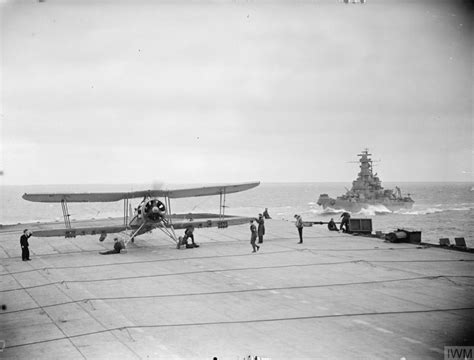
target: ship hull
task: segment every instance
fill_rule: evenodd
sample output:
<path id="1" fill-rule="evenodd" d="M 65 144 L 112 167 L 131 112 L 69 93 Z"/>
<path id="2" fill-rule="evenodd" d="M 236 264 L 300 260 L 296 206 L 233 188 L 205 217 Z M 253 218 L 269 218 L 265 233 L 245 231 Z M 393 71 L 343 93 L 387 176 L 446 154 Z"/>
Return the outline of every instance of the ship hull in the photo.
<path id="1" fill-rule="evenodd" d="M 410 209 L 413 205 L 413 201 L 399 201 L 395 200 L 367 201 L 362 202 L 360 201 L 351 201 L 343 199 L 334 199 L 329 197 L 323 198 L 319 198 L 317 203 L 325 209 L 344 210 L 351 212 L 358 212 L 362 210 L 362 209 L 366 209 L 372 206 L 379 206 L 381 205 L 391 211 L 397 211 L 403 209 Z"/>

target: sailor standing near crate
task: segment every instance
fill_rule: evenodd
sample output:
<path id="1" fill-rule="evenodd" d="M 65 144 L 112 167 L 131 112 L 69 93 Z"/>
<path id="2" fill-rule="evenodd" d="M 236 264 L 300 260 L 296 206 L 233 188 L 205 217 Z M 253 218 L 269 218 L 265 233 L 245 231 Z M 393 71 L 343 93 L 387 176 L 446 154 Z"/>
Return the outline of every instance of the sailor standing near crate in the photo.
<path id="1" fill-rule="evenodd" d="M 297 227 L 300 241 L 297 243 L 303 243 L 303 221 L 301 215 L 297 214 L 295 214 L 294 217 L 296 219 L 295 226 Z"/>
<path id="2" fill-rule="evenodd" d="M 349 226 L 350 214 L 347 212 L 345 212 L 341 214 L 341 219 L 342 217 L 340 228 L 343 232 L 349 232 Z M 343 228 L 344 226 L 344 230 Z"/>

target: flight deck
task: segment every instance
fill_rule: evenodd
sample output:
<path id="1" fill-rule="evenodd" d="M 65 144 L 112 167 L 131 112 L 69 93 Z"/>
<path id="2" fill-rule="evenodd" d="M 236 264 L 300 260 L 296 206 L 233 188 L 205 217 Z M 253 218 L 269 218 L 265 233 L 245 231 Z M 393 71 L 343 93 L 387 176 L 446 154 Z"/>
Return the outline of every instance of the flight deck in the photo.
<path id="1" fill-rule="evenodd" d="M 22 262 L 19 238 L 25 226 L 32 230 L 37 225 L 0 227 L 0 300 L 7 307 L 0 312 L 0 346 L 4 344 L 0 359 L 214 359 L 245 359 L 249 356 L 267 359 L 444 359 L 444 346 L 464 345 L 472 341 L 474 278 L 474 254 L 408 244 L 394 244 L 378 239 L 327 231 L 325 226 L 304 227 L 304 244 L 298 244 L 297 230 L 292 222 L 281 220 L 267 220 L 264 242 L 259 252 L 251 253 L 249 225 L 243 225 L 220 229 L 197 229 L 194 236 L 200 248 L 178 250 L 175 243 L 159 231 L 145 234 L 130 243 L 125 253 L 103 256 L 98 252 L 113 248 L 112 235 L 100 243 L 96 235 L 73 238 L 30 238 L 31 262 Z"/>

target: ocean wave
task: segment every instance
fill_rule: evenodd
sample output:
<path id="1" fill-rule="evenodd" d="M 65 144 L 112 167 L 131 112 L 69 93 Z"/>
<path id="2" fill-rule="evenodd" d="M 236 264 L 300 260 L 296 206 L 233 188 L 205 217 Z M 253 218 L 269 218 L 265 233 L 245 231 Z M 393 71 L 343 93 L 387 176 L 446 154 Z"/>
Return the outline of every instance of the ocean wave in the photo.
<path id="1" fill-rule="evenodd" d="M 439 208 L 434 208 L 433 207 L 429 208 L 416 210 L 403 210 L 397 211 L 394 213 L 405 215 L 424 215 L 438 213 L 452 211 L 469 211 L 474 209 L 473 207 L 461 207 Z"/>
<path id="2" fill-rule="evenodd" d="M 326 215 L 330 215 L 343 214 L 341 213 L 345 212 L 347 211 L 343 209 L 339 209 L 327 208 L 320 213 Z"/>
<path id="3" fill-rule="evenodd" d="M 446 210 L 457 211 L 469 211 L 474 209 L 473 207 L 462 207 L 458 208 L 452 208 Z"/>
<path id="4" fill-rule="evenodd" d="M 361 215 L 366 216 L 383 215 L 392 213 L 392 211 L 391 211 L 383 205 L 369 205 L 369 207 L 361 209 L 357 214 Z"/>
<path id="5" fill-rule="evenodd" d="M 326 210 L 320 209 L 315 209 L 313 208 L 309 210 L 310 213 L 319 215 L 323 215 L 328 214 L 324 211 Z"/>
<path id="6" fill-rule="evenodd" d="M 366 208 L 362 208 L 359 212 L 355 212 L 354 214 L 358 215 L 367 216 L 381 215 L 393 213 L 383 205 L 370 205 Z M 337 215 L 346 212 L 352 213 L 350 210 L 343 209 L 339 209 L 327 208 L 323 210 L 322 211 L 312 210 L 313 213 L 318 213 L 324 215 Z"/>
<path id="7" fill-rule="evenodd" d="M 458 206 L 462 204 L 454 204 L 455 206 L 447 208 L 441 208 L 442 205 L 435 205 L 430 207 L 419 209 L 402 209 L 394 211 L 389 210 L 388 208 L 381 204 L 379 205 L 370 205 L 366 208 L 361 209 L 359 212 L 353 213 L 354 215 L 367 216 L 365 217 L 380 215 L 396 214 L 405 215 L 424 215 L 437 213 L 449 211 L 469 211 L 474 210 L 473 204 L 463 204 L 464 205 L 472 205 L 470 206 Z M 323 210 L 321 209 L 311 208 L 310 212 L 317 215 L 338 215 L 347 212 L 351 213 L 351 211 L 344 209 L 339 209 L 327 208 Z"/>
<path id="8" fill-rule="evenodd" d="M 428 209 L 413 210 L 409 211 L 403 210 L 398 211 L 395 213 L 406 215 L 425 215 L 429 214 L 438 213 L 445 211 L 445 210 L 438 208 L 426 208 Z"/>

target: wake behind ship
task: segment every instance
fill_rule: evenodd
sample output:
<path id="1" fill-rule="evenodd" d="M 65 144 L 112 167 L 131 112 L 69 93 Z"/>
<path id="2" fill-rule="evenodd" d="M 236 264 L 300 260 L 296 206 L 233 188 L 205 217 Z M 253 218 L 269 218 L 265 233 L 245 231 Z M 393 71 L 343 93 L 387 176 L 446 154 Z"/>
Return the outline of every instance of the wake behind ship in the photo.
<path id="1" fill-rule="evenodd" d="M 415 201 L 409 196 L 403 196 L 399 187 L 394 190 L 388 190 L 383 188 L 380 180 L 377 175 L 373 173 L 372 161 L 367 148 L 360 154 L 358 154 L 360 163 L 360 171 L 356 180 L 352 181 L 352 188 L 343 195 L 339 196 L 335 199 L 328 196 L 328 194 L 320 194 L 317 204 L 321 206 L 325 209 L 329 208 L 337 210 L 342 209 L 353 212 L 357 212 L 364 208 L 376 205 L 382 205 L 392 211 L 411 208 Z"/>

